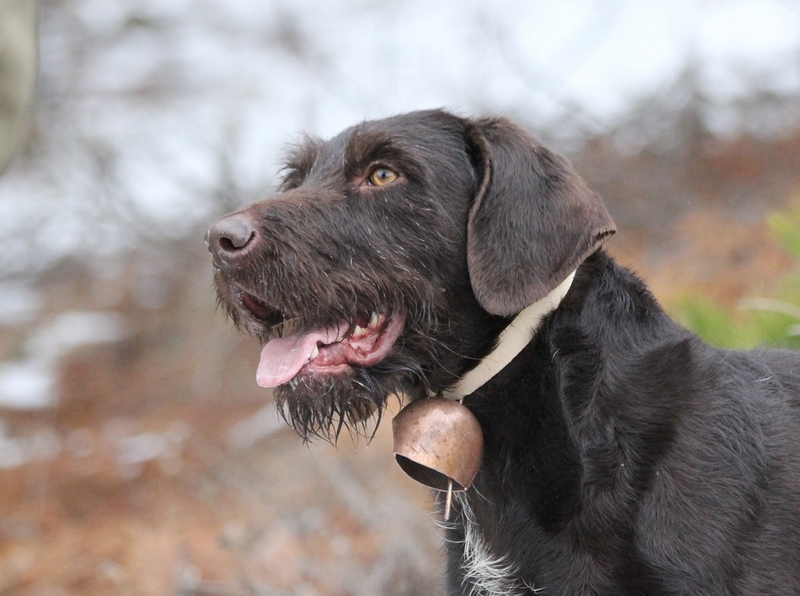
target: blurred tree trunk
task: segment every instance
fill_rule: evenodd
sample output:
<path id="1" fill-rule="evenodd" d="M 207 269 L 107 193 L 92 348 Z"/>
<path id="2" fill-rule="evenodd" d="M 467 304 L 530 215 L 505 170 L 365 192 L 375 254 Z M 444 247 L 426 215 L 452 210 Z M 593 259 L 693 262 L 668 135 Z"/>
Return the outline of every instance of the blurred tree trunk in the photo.
<path id="1" fill-rule="evenodd" d="M 4 171 L 25 134 L 33 102 L 38 60 L 37 43 L 37 9 L 35 0 L 0 0 L 0 172 Z"/>

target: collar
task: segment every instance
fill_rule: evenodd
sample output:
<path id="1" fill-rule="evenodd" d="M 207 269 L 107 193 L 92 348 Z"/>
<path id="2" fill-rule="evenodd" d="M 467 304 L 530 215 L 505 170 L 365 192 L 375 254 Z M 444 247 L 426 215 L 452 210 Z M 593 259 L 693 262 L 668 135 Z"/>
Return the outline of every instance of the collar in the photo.
<path id="1" fill-rule="evenodd" d="M 511 362 L 530 342 L 542 323 L 544 317 L 556 309 L 568 292 L 574 279 L 576 271 L 573 271 L 565 280 L 545 297 L 522 310 L 500 334 L 495 349 L 480 362 L 475 368 L 470 371 L 454 386 L 442 393 L 445 398 L 459 400 L 477 390 L 490 380 Z"/>

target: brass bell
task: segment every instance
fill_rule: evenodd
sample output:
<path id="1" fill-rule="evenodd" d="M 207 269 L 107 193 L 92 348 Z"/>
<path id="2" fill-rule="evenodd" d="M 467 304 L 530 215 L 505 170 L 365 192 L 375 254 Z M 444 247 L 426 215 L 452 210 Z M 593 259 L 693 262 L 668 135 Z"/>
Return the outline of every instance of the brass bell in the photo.
<path id="1" fill-rule="evenodd" d="M 482 463 L 483 451 L 483 433 L 477 420 L 467 407 L 456 401 L 437 396 L 415 401 L 403 408 L 393 420 L 394 452 L 397 463 L 412 479 L 434 489 L 448 492 L 445 513 L 445 521 L 449 518 L 450 500 L 453 491 L 465 491 L 471 486 Z"/>

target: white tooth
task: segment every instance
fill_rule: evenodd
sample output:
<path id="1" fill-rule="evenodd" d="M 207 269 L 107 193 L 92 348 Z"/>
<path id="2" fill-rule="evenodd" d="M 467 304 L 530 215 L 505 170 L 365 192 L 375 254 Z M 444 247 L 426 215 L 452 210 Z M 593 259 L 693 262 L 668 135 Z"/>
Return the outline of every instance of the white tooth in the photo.
<path id="1" fill-rule="evenodd" d="M 366 333 L 366 329 L 358 325 L 356 325 L 354 329 L 353 336 L 356 337 L 360 336 Z"/>
<path id="2" fill-rule="evenodd" d="M 377 325 L 380 321 L 382 319 L 382 315 L 379 316 L 377 313 L 373 312 L 370 319 L 369 326 L 373 327 Z"/>
<path id="3" fill-rule="evenodd" d="M 308 360 L 311 361 L 315 359 L 319 354 L 319 347 L 315 346 L 311 354 L 310 355 Z"/>

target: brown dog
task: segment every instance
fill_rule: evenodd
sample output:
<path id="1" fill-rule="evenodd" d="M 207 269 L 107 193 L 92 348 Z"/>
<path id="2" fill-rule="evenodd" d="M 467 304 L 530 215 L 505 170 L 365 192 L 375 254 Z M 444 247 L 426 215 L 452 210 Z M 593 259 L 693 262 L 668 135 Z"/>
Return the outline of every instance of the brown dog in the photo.
<path id="1" fill-rule="evenodd" d="M 464 119 L 442 111 L 426 111 L 357 125 L 328 141 L 307 140 L 292 154 L 278 195 L 222 218 L 208 232 L 220 301 L 236 324 L 264 341 L 258 383 L 274 388 L 279 408 L 302 436 L 336 437 L 344 426 L 365 429 L 370 414 L 380 414 L 389 395 L 403 394 L 413 401 L 464 386 L 471 370 L 481 370 L 501 352 L 508 356 L 469 388 L 463 402 L 479 420 L 485 440 L 483 463 L 473 485 L 455 500 L 453 522 L 448 526 L 449 586 L 453 594 L 800 594 L 800 356 L 780 351 L 726 352 L 711 348 L 670 320 L 640 281 L 599 249 L 614 227 L 600 199 L 590 192 L 565 160 L 504 119 Z M 549 305 L 534 320 L 517 315 L 541 304 Z"/>

